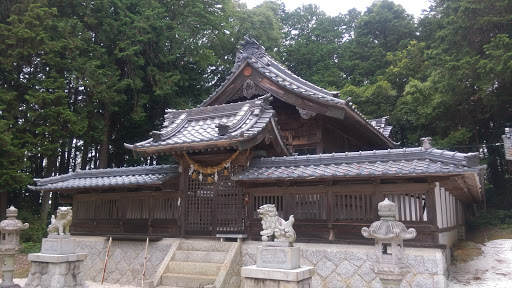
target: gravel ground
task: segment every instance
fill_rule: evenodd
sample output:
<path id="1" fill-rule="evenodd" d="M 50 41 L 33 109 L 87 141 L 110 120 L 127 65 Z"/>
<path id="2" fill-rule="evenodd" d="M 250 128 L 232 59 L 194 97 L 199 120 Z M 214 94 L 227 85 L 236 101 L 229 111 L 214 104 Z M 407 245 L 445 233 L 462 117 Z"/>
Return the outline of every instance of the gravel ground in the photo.
<path id="1" fill-rule="evenodd" d="M 476 288 L 507 288 L 512 287 L 512 239 L 495 240 L 485 243 L 482 247 L 483 254 L 466 263 L 462 263 L 449 266 L 450 275 L 449 284 L 449 288 L 475 287 Z M 88 288 L 134 288 L 137 286 L 123 286 L 116 284 L 103 284 L 87 281 L 86 282 Z M 26 283 L 26 279 L 14 279 L 15 283 L 22 286 Z"/>
<path id="2" fill-rule="evenodd" d="M 450 287 L 457 288 L 467 287 L 504 288 L 512 287 L 512 239 L 502 239 L 490 241 L 481 246 L 483 253 L 481 256 L 475 258 L 468 262 L 450 266 L 449 268 L 450 276 Z"/>
<path id="3" fill-rule="evenodd" d="M 138 286 L 136 286 L 126 285 L 122 286 L 118 284 L 113 284 L 105 283 L 102 285 L 99 283 L 88 281 L 86 281 L 86 287 L 89 288 L 134 288 Z M 17 284 L 18 284 L 23 287 L 27 279 L 28 278 L 17 278 L 19 279 L 14 279 L 14 283 Z"/>

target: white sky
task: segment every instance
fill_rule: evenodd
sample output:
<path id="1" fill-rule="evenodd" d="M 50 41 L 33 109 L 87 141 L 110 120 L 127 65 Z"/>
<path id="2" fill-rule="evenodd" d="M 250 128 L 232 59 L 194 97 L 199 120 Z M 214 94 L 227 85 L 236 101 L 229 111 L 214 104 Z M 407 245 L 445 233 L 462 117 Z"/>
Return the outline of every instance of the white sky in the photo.
<path id="1" fill-rule="evenodd" d="M 322 10 L 331 16 L 335 16 L 340 13 L 344 14 L 353 7 L 362 12 L 365 12 L 366 8 L 372 4 L 375 0 L 302 0 L 282 0 L 285 4 L 286 9 L 290 11 L 295 9 L 305 4 L 316 4 Z M 406 10 L 417 18 L 421 15 L 422 9 L 427 9 L 430 4 L 428 0 L 392 0 L 397 4 L 402 5 Z M 248 8 L 252 8 L 264 1 L 262 0 L 239 0 L 242 2 L 247 4 Z"/>

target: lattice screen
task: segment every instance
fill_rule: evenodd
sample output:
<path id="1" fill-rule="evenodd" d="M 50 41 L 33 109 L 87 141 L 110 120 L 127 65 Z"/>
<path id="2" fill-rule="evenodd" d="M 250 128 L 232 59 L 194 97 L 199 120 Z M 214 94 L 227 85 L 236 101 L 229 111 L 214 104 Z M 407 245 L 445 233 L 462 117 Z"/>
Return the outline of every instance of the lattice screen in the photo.
<path id="1" fill-rule="evenodd" d="M 120 199 L 100 199 L 98 200 L 97 201 L 97 210 L 98 219 L 121 219 L 121 203 Z"/>
<path id="2" fill-rule="evenodd" d="M 334 216 L 335 220 L 372 220 L 372 209 L 376 209 L 374 204 L 373 195 L 369 193 L 365 194 L 358 193 L 356 194 L 338 194 L 334 195 L 335 199 L 335 207 Z"/>
<path id="3" fill-rule="evenodd" d="M 153 201 L 153 219 L 177 219 L 179 214 L 178 197 L 174 196 L 167 196 L 169 197 L 155 198 Z"/>
<path id="4" fill-rule="evenodd" d="M 218 233 L 227 233 L 243 232 L 244 230 L 245 211 L 244 204 L 244 200 L 245 194 L 243 189 L 235 184 L 231 179 L 231 175 L 238 173 L 243 167 L 239 166 L 231 167 L 229 175 L 224 175 L 224 173 L 219 177 L 217 195 L 216 225 Z"/>
<path id="5" fill-rule="evenodd" d="M 327 206 L 326 199 L 325 195 L 321 194 L 317 194 L 311 195 L 305 194 L 307 195 L 294 195 L 294 201 L 295 206 L 292 211 L 296 219 L 311 220 L 323 220 L 327 218 Z"/>
<path id="6" fill-rule="evenodd" d="M 130 199 L 127 199 L 126 219 L 148 219 L 149 217 L 149 203 L 150 199 L 148 198 L 134 198 Z"/>
<path id="7" fill-rule="evenodd" d="M 77 204 L 76 207 L 73 207 L 73 217 L 78 220 L 87 220 L 94 219 L 95 207 L 95 200 L 83 200 L 78 202 L 78 206 Z"/>
<path id="8" fill-rule="evenodd" d="M 223 170 L 219 171 L 218 182 L 208 183 L 206 176 L 203 180 L 189 178 L 188 186 L 186 222 L 186 231 L 190 234 L 194 234 L 213 235 L 217 233 L 231 233 L 244 231 L 244 190 L 236 185 L 231 179 L 232 175 L 243 169 L 243 166 L 231 166 L 228 171 L 228 175 L 224 175 Z"/>
<path id="9" fill-rule="evenodd" d="M 281 195 L 255 195 L 254 194 L 252 204 L 253 202 L 253 213 L 252 217 L 255 219 L 259 218 L 258 212 L 257 211 L 260 206 L 267 204 L 274 204 L 278 213 L 279 217 L 283 217 L 283 196 Z"/>

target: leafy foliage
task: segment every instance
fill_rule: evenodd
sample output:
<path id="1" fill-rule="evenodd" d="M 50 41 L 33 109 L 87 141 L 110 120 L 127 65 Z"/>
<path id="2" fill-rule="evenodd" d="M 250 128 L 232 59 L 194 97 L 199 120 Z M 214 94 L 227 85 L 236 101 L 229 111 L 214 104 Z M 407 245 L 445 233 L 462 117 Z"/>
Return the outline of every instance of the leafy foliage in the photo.
<path id="1" fill-rule="evenodd" d="M 485 211 L 480 215 L 476 218 L 470 222 L 470 226 L 477 227 L 491 227 L 508 228 L 512 228 L 512 211 L 508 210 L 488 210 L 490 211 Z"/>
<path id="2" fill-rule="evenodd" d="M 512 191 L 500 143 L 504 128 L 512 126 L 512 6 L 508 0 L 433 0 L 430 10 L 417 21 L 400 6 L 388 0 L 376 1 L 364 11 L 351 10 L 344 14 L 329 16 L 317 6 L 309 4 L 290 11 L 280 2 L 266 1 L 251 10 L 237 0 L 138 1 L 11 0 L 0 3 L 0 193 L 9 193 L 9 201 L 34 213 L 39 209 L 45 219 L 49 194 L 40 195 L 24 189 L 32 177 L 46 177 L 83 169 L 169 163 L 168 157 L 137 159 L 122 144 L 146 140 L 149 133 L 162 125 L 165 109 L 182 109 L 196 106 L 225 80 L 233 64 L 238 42 L 245 36 L 253 37 L 290 70 L 307 80 L 327 89 L 339 90 L 342 99 L 350 98 L 368 118 L 390 116 L 395 140 L 406 146 L 417 146 L 421 137 L 432 136 L 437 147 L 474 153 L 486 145 L 489 191 L 490 203 L 504 209 L 512 207 Z"/>
<path id="3" fill-rule="evenodd" d="M 39 217 L 33 214 L 28 210 L 20 210 L 19 214 L 17 218 L 24 223 L 29 223 L 29 228 L 20 232 L 20 243 L 27 243 L 31 242 L 36 243 L 41 243 L 42 238 L 47 237 L 47 226 L 48 226 L 46 221 L 42 221 Z"/>

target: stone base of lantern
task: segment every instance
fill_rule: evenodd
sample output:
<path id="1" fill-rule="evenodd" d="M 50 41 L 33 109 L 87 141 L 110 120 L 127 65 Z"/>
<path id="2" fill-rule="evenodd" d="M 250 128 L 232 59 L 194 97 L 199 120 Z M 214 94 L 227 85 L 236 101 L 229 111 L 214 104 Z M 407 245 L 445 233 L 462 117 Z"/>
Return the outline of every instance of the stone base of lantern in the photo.
<path id="1" fill-rule="evenodd" d="M 14 284 L 13 280 L 14 264 L 14 256 L 16 252 L 12 251 L 7 252 L 3 250 L 3 259 L 2 274 L 3 272 L 2 282 L 0 285 L 1 288 L 21 288 L 21 286 L 17 284 Z"/>
<path id="2" fill-rule="evenodd" d="M 85 287 L 85 280 L 82 275 L 82 268 L 83 261 L 87 258 L 87 254 L 83 253 L 63 255 L 51 255 L 39 253 L 28 254 L 28 258 L 32 263 L 31 269 L 26 283 L 24 287 L 26 288 L 45 287 L 66 287 L 81 288 Z"/>
<path id="3" fill-rule="evenodd" d="M 410 271 L 409 265 L 403 264 L 385 264 L 381 263 L 374 265 L 374 270 L 376 275 L 381 282 L 384 288 L 391 288 L 400 287 L 402 282 L 405 277 Z"/>
<path id="4" fill-rule="evenodd" d="M 265 288 L 269 287 L 290 288 L 311 288 L 312 277 L 315 275 L 315 267 L 302 267 L 290 270 L 267 268 L 260 268 L 255 266 L 242 267 L 241 271 L 242 281 L 242 288 Z"/>

